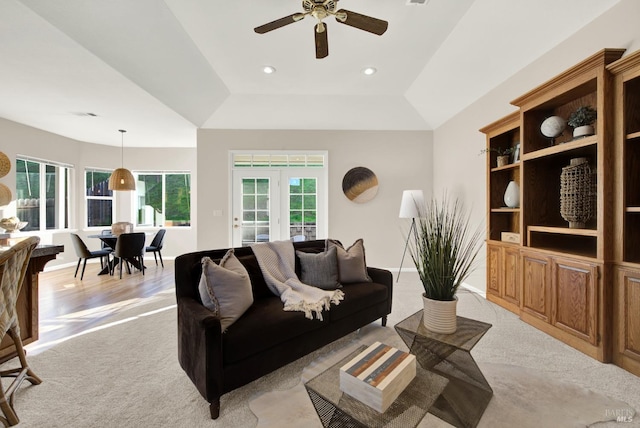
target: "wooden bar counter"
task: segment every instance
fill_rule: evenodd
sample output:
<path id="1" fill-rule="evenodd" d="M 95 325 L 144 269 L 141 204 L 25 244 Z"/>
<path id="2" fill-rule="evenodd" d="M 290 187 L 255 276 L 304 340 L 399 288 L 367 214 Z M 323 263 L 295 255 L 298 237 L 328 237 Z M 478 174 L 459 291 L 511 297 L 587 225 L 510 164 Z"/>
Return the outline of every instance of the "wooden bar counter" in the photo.
<path id="1" fill-rule="evenodd" d="M 17 309 L 22 341 L 24 345 L 26 345 L 37 340 L 39 336 L 39 327 L 38 280 L 39 272 L 42 272 L 47 262 L 56 258 L 57 254 L 64 251 L 64 245 L 39 245 L 32 253 L 23 284 L 17 300 Z M 0 363 L 5 361 L 15 356 L 15 346 L 10 338 L 7 334 L 0 344 Z"/>

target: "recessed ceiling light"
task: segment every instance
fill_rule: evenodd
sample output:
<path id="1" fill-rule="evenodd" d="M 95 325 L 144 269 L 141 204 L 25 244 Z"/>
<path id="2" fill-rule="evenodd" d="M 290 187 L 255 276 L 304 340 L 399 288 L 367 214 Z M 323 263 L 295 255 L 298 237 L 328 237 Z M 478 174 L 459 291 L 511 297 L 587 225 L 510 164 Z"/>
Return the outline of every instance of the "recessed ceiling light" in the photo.
<path id="1" fill-rule="evenodd" d="M 277 70 L 274 67 L 270 66 L 264 66 L 263 68 L 263 72 L 266 74 L 271 74 L 275 72 Z"/>
<path id="2" fill-rule="evenodd" d="M 362 72 L 363 74 L 368 75 L 372 75 L 376 73 L 377 72 L 376 68 L 370 67 L 368 67 L 362 70 Z"/>

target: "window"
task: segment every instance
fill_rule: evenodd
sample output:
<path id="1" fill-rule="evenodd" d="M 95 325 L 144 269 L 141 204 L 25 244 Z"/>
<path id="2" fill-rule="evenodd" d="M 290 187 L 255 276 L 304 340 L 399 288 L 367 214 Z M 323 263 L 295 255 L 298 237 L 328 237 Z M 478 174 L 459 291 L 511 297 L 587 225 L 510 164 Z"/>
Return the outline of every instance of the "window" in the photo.
<path id="1" fill-rule="evenodd" d="M 17 216 L 20 220 L 28 222 L 23 231 L 36 231 L 41 230 L 64 229 L 69 227 L 69 203 L 71 166 L 47 161 L 18 156 L 16 160 L 16 182 Z"/>
<path id="2" fill-rule="evenodd" d="M 242 178 L 242 220 L 243 246 L 256 242 L 266 242 L 270 240 L 270 210 L 269 208 L 271 196 L 270 190 L 270 179 L 264 178 Z"/>
<path id="3" fill-rule="evenodd" d="M 87 203 L 87 227 L 98 227 L 111 226 L 113 222 L 113 212 L 114 208 L 113 193 L 108 187 L 108 183 L 111 171 L 88 169 L 85 172 L 85 195 Z"/>
<path id="4" fill-rule="evenodd" d="M 324 168 L 326 154 L 322 153 L 297 153 L 293 154 L 287 153 L 251 153 L 237 152 L 232 154 L 233 168 L 258 168 L 262 167 L 273 168 L 288 168 L 286 167 L 298 168 L 302 167 L 309 168 Z"/>
<path id="5" fill-rule="evenodd" d="M 316 226 L 317 188 L 317 178 L 305 178 L 291 177 L 289 180 L 289 215 L 290 219 L 289 224 L 290 232 L 289 236 L 297 240 L 313 240 L 317 238 Z"/>
<path id="6" fill-rule="evenodd" d="M 137 176 L 136 193 L 136 226 L 145 226 L 168 227 L 175 226 L 190 226 L 190 215 L 191 211 L 190 202 L 190 173 L 182 172 L 139 172 L 133 175 Z"/>

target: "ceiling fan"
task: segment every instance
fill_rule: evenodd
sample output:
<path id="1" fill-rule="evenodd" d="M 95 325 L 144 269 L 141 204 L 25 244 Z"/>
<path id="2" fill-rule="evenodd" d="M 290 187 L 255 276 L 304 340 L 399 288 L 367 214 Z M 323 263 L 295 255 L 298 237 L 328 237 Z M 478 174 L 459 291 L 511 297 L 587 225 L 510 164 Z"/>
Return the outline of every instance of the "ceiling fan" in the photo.
<path id="1" fill-rule="evenodd" d="M 338 0 L 303 0 L 302 5 L 304 12 L 293 14 L 276 20 L 255 28 L 254 31 L 259 34 L 263 34 L 268 32 L 304 19 L 308 14 L 319 20 L 314 29 L 316 52 L 316 59 L 324 58 L 328 56 L 328 49 L 327 26 L 322 20 L 331 15 L 335 17 L 337 22 L 357 28 L 374 34 L 381 35 L 387 30 L 388 22 L 344 9 L 336 10 L 337 6 Z"/>

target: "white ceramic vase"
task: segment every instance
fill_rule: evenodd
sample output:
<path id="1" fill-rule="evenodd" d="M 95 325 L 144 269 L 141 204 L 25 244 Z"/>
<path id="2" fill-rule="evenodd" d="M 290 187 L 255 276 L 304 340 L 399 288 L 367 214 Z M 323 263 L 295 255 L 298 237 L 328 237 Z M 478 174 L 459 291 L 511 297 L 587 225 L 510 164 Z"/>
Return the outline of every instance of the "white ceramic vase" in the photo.
<path id="1" fill-rule="evenodd" d="M 519 207 L 520 199 L 520 190 L 518 184 L 514 181 L 510 181 L 508 184 L 504 194 L 504 201 L 507 207 L 514 208 Z"/>
<path id="2" fill-rule="evenodd" d="M 456 296 L 453 301 L 442 301 L 430 299 L 423 294 L 423 303 L 424 307 L 423 312 L 423 325 L 429 330 L 436 333 L 445 334 L 451 334 L 455 332 L 457 328 L 457 320 L 456 309 L 458 300 Z"/>

